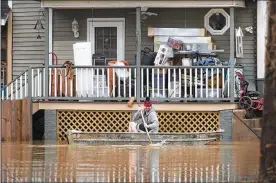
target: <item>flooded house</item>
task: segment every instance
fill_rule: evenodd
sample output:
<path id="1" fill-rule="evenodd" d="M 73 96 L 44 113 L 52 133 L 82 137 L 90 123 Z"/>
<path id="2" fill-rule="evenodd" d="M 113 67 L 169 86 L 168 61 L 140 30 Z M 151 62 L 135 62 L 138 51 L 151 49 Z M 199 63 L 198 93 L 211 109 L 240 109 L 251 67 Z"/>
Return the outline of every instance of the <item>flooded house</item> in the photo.
<path id="1" fill-rule="evenodd" d="M 137 104 L 142 103 L 146 97 L 150 97 L 157 112 L 160 125 L 160 132 L 206 132 L 224 129 L 223 139 L 229 140 L 233 139 L 232 122 L 233 111 L 239 108 L 238 104 L 241 88 L 240 84 L 237 80 L 237 73 L 241 74 L 249 81 L 251 90 L 263 91 L 265 42 L 266 28 L 265 20 L 266 14 L 266 2 L 250 0 L 170 1 L 135 1 L 131 0 L 121 1 L 76 1 L 28 0 L 28 1 L 12 1 L 12 22 L 10 60 L 11 66 L 6 71 L 12 77 L 2 90 L 1 96 L 5 105 L 3 115 L 6 131 L 3 138 L 7 140 L 12 139 L 31 140 L 29 139 L 65 140 L 67 131 L 71 129 L 93 132 L 128 132 L 128 124 L 137 108 Z M 136 101 L 132 108 L 128 107 L 127 103 L 132 96 Z"/>

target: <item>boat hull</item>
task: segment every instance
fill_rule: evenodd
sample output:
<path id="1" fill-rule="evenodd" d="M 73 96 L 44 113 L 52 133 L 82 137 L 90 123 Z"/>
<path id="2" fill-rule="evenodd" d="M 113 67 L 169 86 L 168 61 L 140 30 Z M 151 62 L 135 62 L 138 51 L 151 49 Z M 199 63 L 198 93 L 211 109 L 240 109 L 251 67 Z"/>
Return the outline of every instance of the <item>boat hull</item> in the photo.
<path id="1" fill-rule="evenodd" d="M 84 132 L 73 130 L 69 130 L 67 136 L 68 144 L 96 145 L 150 145 L 148 137 L 146 133 L 135 133 L 125 132 L 121 133 L 117 132 L 113 133 L 103 132 Z M 153 145 L 159 143 L 169 145 L 203 145 L 218 140 L 222 134 L 222 130 L 217 132 L 210 132 L 188 133 L 150 133 L 150 137 Z"/>

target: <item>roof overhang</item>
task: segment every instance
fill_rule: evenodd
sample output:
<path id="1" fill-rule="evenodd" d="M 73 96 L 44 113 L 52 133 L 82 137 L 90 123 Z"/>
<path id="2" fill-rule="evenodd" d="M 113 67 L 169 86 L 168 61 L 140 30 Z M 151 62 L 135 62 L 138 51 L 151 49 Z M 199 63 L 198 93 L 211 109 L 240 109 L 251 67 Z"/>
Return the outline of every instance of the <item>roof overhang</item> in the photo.
<path id="1" fill-rule="evenodd" d="M 149 1 L 141 0 L 140 1 L 134 0 L 125 0 L 121 1 L 111 0 L 91 1 L 77 0 L 41 0 L 41 6 L 45 8 L 66 8 L 70 9 L 75 8 L 85 9 L 90 8 L 134 8 L 138 7 L 159 8 L 218 8 L 241 7 L 245 7 L 245 3 L 244 0 L 208 0 L 210 1 L 204 0 L 166 0 L 168 1 L 160 0 L 153 0 Z"/>

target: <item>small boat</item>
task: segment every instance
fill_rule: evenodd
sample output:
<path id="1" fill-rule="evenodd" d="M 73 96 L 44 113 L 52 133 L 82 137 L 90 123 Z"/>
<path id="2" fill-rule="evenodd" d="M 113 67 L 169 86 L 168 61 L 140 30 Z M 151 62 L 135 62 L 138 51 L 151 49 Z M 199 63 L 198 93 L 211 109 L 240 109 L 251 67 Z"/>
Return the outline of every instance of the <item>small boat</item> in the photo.
<path id="1" fill-rule="evenodd" d="M 121 132 L 85 132 L 74 130 L 69 130 L 67 134 L 67 140 L 68 144 L 72 144 L 95 145 L 149 145 L 150 143 L 148 137 L 146 133 Z M 211 142 L 217 141 L 221 137 L 224 130 L 218 130 L 220 131 L 209 132 L 205 132 L 183 133 L 149 133 L 153 145 L 158 143 L 160 144 L 171 145 L 205 145 Z"/>

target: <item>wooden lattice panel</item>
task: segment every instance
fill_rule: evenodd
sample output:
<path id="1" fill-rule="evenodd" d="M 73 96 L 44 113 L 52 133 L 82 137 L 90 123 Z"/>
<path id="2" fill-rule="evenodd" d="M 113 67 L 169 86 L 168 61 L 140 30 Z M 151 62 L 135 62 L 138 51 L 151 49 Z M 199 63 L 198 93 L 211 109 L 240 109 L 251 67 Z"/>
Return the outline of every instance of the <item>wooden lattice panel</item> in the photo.
<path id="1" fill-rule="evenodd" d="M 67 131 L 71 129 L 92 132 L 127 132 L 128 130 L 128 125 L 131 120 L 131 112 L 119 111 L 121 112 L 115 111 L 57 111 L 57 134 L 59 139 L 61 140 L 65 140 Z"/>
<path id="2" fill-rule="evenodd" d="M 121 112 L 115 111 L 57 111 L 57 135 L 60 140 L 65 140 L 67 131 L 70 129 L 92 132 L 128 132 L 128 125 L 132 118 L 131 112 L 119 111 Z M 157 112 L 160 125 L 159 128 L 159 132 L 202 132 L 215 131 L 219 129 L 219 112 Z"/>
<path id="3" fill-rule="evenodd" d="M 159 131 L 162 132 L 202 132 L 215 131 L 219 129 L 219 112 L 158 112 L 158 117 L 160 125 L 159 127 Z"/>

